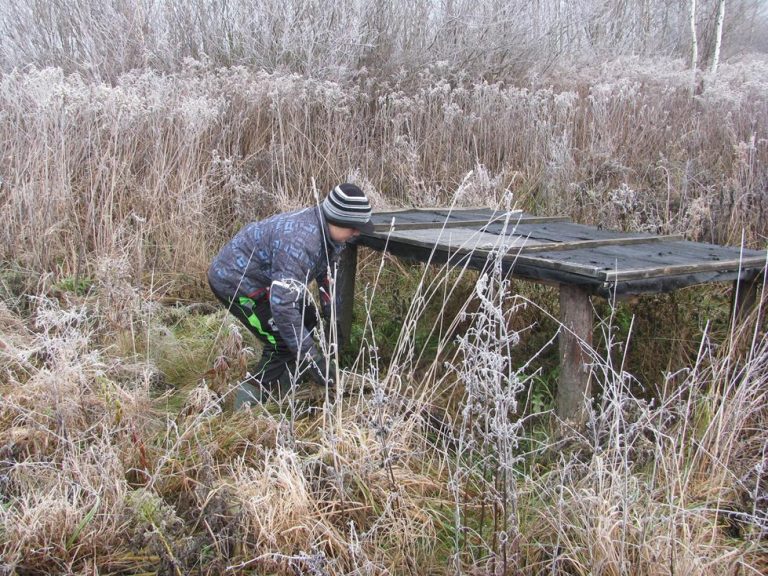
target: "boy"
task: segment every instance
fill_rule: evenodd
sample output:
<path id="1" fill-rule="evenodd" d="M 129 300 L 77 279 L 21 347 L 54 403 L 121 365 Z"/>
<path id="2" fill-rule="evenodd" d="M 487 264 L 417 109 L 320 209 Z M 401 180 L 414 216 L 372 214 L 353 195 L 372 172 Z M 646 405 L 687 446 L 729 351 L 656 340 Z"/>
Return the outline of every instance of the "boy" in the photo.
<path id="1" fill-rule="evenodd" d="M 262 221 L 247 224 L 215 257 L 208 271 L 209 285 L 216 296 L 264 345 L 263 353 L 253 375 L 256 385 L 246 381 L 241 384 L 235 397 L 235 408 L 261 399 L 262 394 L 283 394 L 288 387 L 284 384 L 297 359 L 317 383 L 333 387 L 336 368 L 320 354 L 311 335 L 317 324 L 317 314 L 307 293 L 308 285 L 314 280 L 318 284 L 324 321 L 329 323 L 331 312 L 331 294 L 329 274 L 334 274 L 339 255 L 345 244 L 360 233 L 373 231 L 370 202 L 356 185 L 345 183 L 335 186 L 320 205 L 271 217 Z"/>

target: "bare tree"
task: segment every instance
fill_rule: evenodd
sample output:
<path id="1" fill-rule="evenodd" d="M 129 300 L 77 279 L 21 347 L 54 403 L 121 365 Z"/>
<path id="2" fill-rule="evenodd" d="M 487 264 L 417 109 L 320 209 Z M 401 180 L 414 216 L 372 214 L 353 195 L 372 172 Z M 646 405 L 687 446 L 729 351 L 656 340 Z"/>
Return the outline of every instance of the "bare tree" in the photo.
<path id="1" fill-rule="evenodd" d="M 691 69 L 695 71 L 698 64 L 698 43 L 697 38 L 696 15 L 696 0 L 690 0 L 690 18 L 689 18 L 691 38 Z"/>
<path id="2" fill-rule="evenodd" d="M 718 11 L 716 25 L 716 29 L 714 41 L 714 52 L 710 72 L 711 76 L 714 77 L 716 73 L 719 62 L 722 40 L 722 34 L 725 10 L 725 0 L 719 0 L 718 7 Z"/>
<path id="3" fill-rule="evenodd" d="M 690 17 L 689 21 L 690 25 L 691 43 L 691 59 L 690 63 L 691 73 L 691 86 L 690 88 L 692 96 L 695 92 L 697 87 L 698 46 L 696 20 L 696 0 L 690 0 Z"/>
<path id="4" fill-rule="evenodd" d="M 738 53 L 767 49 L 768 10 L 765 0 L 729 0 L 727 19 L 724 13 L 725 0 L 455 0 L 413 0 L 405 3 L 382 0 L 0 0 L 0 71 L 32 65 L 53 66 L 104 80 L 114 80 L 127 71 L 146 68 L 168 71 L 182 69 L 189 58 L 216 66 L 244 65 L 271 70 L 285 67 L 302 74 L 336 77 L 362 67 L 381 76 L 408 71 L 419 73 L 432 64 L 481 77 L 515 79 L 556 66 L 564 68 L 630 56 L 689 57 L 691 70 L 716 70 L 720 60 Z M 722 36 L 728 35 L 728 44 L 720 50 Z"/>

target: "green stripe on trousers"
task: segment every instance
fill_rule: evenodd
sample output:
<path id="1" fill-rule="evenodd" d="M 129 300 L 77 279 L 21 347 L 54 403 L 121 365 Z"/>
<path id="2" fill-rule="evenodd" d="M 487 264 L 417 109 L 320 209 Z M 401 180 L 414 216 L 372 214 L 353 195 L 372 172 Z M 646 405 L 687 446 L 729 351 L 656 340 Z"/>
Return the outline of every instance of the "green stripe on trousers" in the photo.
<path id="1" fill-rule="evenodd" d="M 252 326 L 272 344 L 276 346 L 276 338 L 270 333 L 265 331 L 259 319 L 253 311 L 255 303 L 252 299 L 242 296 L 238 300 L 241 309 L 246 316 L 251 326 Z M 249 315 L 247 312 L 246 307 L 250 308 L 251 312 Z"/>

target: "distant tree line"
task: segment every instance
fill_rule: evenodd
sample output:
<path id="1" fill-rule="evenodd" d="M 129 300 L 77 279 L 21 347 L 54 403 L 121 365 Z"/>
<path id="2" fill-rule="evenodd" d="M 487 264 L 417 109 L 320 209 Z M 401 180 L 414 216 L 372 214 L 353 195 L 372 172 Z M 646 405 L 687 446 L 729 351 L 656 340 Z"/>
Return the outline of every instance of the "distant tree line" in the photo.
<path id="1" fill-rule="evenodd" d="M 768 6 L 760 0 L 418 0 L 394 2 L 386 0 L 117 0 L 4 0 L 0 5 L 0 68 L 5 71 L 30 65 L 53 66 L 106 82 L 131 69 L 150 68 L 171 73 L 192 60 L 213 66 L 242 65 L 270 70 L 281 69 L 328 78 L 343 78 L 363 69 L 378 77 L 415 72 L 427 66 L 445 67 L 447 71 L 492 80 L 508 80 L 574 65 L 599 62 L 625 55 L 680 57 L 700 68 L 715 70 L 720 58 L 744 52 L 768 50 Z"/>

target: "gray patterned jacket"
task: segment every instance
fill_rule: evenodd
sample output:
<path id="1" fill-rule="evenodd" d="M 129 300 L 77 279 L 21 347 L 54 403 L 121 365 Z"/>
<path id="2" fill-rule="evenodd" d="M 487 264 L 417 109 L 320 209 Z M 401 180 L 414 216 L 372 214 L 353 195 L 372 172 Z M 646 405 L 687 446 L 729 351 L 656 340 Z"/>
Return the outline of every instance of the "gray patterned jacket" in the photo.
<path id="1" fill-rule="evenodd" d="M 305 291 L 312 280 L 317 281 L 324 306 L 330 303 L 330 287 L 328 271 L 335 269 L 343 245 L 331 241 L 327 223 L 319 207 L 311 207 L 296 211 L 277 215 L 258 222 L 249 223 L 239 231 L 229 243 L 225 245 L 213 260 L 208 272 L 209 284 L 218 295 L 232 302 L 242 296 L 254 299 L 262 295 L 269 295 L 270 306 L 277 329 L 291 350 L 303 357 L 308 353 L 315 354 L 316 350 L 311 334 L 304 327 L 302 316 Z"/>

